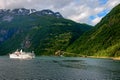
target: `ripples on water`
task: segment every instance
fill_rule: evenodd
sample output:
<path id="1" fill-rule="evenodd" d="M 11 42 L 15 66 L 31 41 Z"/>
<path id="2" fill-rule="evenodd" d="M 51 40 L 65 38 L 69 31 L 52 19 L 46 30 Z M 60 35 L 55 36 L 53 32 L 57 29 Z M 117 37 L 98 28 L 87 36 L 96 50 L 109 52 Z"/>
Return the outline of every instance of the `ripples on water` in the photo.
<path id="1" fill-rule="evenodd" d="M 107 59 L 100 59 L 82 58 L 75 58 L 55 57 L 38 57 L 34 59 L 28 60 L 20 60 L 10 59 L 7 57 L 0 57 L 0 80 L 120 80 L 120 61 L 118 61 Z"/>

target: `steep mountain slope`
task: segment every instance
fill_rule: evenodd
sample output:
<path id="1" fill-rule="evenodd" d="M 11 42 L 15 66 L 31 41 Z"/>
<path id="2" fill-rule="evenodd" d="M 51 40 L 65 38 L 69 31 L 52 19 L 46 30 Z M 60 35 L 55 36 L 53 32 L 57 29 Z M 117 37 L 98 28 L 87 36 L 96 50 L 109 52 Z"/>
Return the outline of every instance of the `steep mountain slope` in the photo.
<path id="1" fill-rule="evenodd" d="M 23 49 L 26 51 L 35 51 L 36 55 L 50 55 L 54 54 L 57 50 L 64 50 L 72 43 L 81 35 L 86 31 L 87 31 L 92 28 L 91 27 L 91 26 L 84 24 L 79 24 L 74 22 L 70 20 L 64 19 L 62 15 L 58 12 L 54 12 L 50 10 L 47 10 L 37 11 L 33 9 L 27 10 L 29 9 L 20 8 L 22 9 L 6 10 L 0 10 L 0 55 L 4 55 L 12 52 L 16 50 L 17 49 Z"/>
<path id="2" fill-rule="evenodd" d="M 95 27 L 95 28 L 86 33 L 73 43 L 67 50 L 69 52 L 75 53 L 83 55 L 94 56 L 108 56 L 113 57 L 120 56 L 120 3 L 119 5 L 112 9 L 112 11 L 103 18 Z"/>

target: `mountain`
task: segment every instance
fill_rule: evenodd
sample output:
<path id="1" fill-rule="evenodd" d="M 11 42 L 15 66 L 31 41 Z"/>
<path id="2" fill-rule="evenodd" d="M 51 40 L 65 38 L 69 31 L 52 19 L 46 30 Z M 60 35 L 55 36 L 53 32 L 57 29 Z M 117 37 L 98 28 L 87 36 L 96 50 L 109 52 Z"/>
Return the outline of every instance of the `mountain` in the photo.
<path id="1" fill-rule="evenodd" d="M 17 49 L 22 49 L 26 51 L 34 51 L 36 55 L 53 55 L 56 51 L 60 50 L 64 50 L 63 51 L 71 44 L 80 36 L 85 32 L 91 29 L 93 27 L 86 24 L 80 24 L 64 18 L 59 12 L 54 12 L 48 9 L 39 11 L 32 9 L 19 8 L 17 9 L 12 9 L 14 10 L 6 9 L 1 9 L 0 12 L 0 55 L 4 55 L 12 52 L 16 50 Z"/>
<path id="2" fill-rule="evenodd" d="M 100 56 L 115 57 L 120 56 L 120 3 L 119 5 L 112 9 L 111 12 L 106 15 L 93 29 L 85 33 L 78 39 L 68 48 L 67 47 L 67 51 L 72 53 L 76 53 L 80 55 L 95 56 Z"/>

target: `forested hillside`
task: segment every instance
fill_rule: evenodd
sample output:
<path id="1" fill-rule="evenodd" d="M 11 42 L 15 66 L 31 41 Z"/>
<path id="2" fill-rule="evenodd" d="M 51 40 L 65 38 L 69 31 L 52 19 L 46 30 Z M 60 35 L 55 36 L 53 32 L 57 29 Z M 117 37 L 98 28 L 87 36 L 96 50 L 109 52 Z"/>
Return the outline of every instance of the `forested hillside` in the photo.
<path id="1" fill-rule="evenodd" d="M 47 10 L 37 11 L 33 9 L 30 10 L 22 8 L 21 9 L 7 10 L 0 10 L 0 55 L 3 55 L 8 54 L 15 51 L 17 49 L 22 49 L 25 51 L 34 51 L 36 55 L 54 55 L 55 52 L 59 50 L 63 50 L 65 51 L 67 47 L 71 44 L 80 36 L 85 32 L 92 28 L 91 26 L 84 24 L 80 24 L 64 18 L 63 17 L 59 12 L 54 12 L 50 10 Z"/>
<path id="2" fill-rule="evenodd" d="M 120 4 L 118 5 L 114 8 L 111 11 L 111 12 L 106 15 L 93 29 L 87 32 L 74 42 L 71 46 L 67 48 L 67 52 L 75 53 L 86 56 L 104 56 L 115 57 L 120 56 Z"/>

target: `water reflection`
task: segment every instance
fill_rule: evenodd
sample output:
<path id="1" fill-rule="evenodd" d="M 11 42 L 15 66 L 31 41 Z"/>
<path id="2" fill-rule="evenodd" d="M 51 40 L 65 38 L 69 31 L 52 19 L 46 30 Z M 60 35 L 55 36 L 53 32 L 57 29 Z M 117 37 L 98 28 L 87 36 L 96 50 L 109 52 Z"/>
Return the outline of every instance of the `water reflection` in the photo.
<path id="1" fill-rule="evenodd" d="M 74 68 L 82 69 L 86 69 L 85 62 L 82 60 L 63 60 L 59 61 L 53 60 L 54 63 L 58 63 L 61 67 Z"/>

